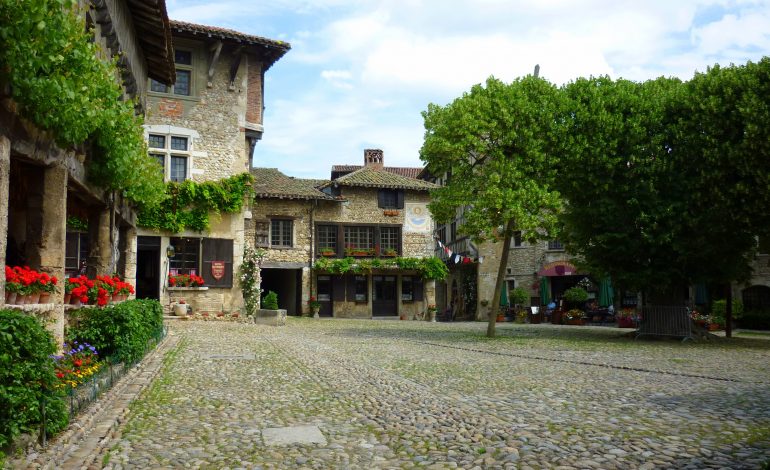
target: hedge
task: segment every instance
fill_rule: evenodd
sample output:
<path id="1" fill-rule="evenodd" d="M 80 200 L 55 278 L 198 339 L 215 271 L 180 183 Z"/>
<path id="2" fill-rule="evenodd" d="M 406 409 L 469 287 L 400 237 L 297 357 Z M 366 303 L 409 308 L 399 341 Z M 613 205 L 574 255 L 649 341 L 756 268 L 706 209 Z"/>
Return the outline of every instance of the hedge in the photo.
<path id="1" fill-rule="evenodd" d="M 121 361 L 129 364 L 139 361 L 144 355 L 147 349 L 148 342 L 161 334 L 163 326 L 162 309 L 161 304 L 156 300 L 129 300 L 116 305 L 102 308 L 84 308 L 79 311 L 77 317 L 77 325 L 68 331 L 68 339 L 90 344 L 96 348 L 102 357 L 110 357 L 116 361 Z"/>
<path id="2" fill-rule="evenodd" d="M 64 429 L 68 425 L 69 415 L 62 397 L 62 392 L 54 388 L 57 381 L 54 371 L 54 361 L 51 356 L 56 353 L 57 348 L 53 337 L 35 317 L 13 310 L 0 310 L 0 448 L 10 444 L 20 433 L 37 432 L 42 421 L 40 410 L 41 401 L 46 397 L 46 433 L 52 435 Z"/>

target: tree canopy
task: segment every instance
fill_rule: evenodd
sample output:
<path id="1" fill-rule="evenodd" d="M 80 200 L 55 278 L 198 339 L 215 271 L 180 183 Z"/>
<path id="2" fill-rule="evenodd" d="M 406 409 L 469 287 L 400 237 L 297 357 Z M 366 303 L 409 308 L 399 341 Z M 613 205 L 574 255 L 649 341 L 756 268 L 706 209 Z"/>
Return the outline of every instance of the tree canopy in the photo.
<path id="1" fill-rule="evenodd" d="M 446 185 L 432 192 L 431 212 L 438 221 L 447 222 L 454 219 L 458 207 L 464 207 L 465 224 L 459 229 L 477 241 L 504 241 L 501 270 L 507 262 L 508 247 L 513 230 L 520 230 L 525 238 L 532 239 L 549 235 L 556 224 L 561 198 L 552 186 L 557 164 L 561 107 L 559 90 L 552 84 L 533 76 L 528 76 L 507 84 L 490 77 L 484 85 L 476 85 L 470 91 L 446 106 L 431 104 L 423 114 L 426 132 L 420 156 L 434 175 L 451 174 Z M 499 276 L 493 298 L 500 298 L 503 276 Z M 489 336 L 494 336 L 494 315 L 490 314 Z"/>

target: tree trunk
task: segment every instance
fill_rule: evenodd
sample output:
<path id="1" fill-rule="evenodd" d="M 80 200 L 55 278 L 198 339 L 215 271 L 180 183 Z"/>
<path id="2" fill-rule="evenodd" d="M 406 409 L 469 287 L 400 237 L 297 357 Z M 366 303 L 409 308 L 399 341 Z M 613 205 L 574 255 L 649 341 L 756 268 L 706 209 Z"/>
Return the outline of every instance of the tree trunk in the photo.
<path id="1" fill-rule="evenodd" d="M 500 261 L 494 293 L 489 312 L 487 335 L 490 339 L 495 337 L 496 318 L 500 307 L 500 298 L 509 255 L 510 245 L 515 220 L 511 219 L 506 224 L 504 235 L 503 250 Z"/>
<path id="2" fill-rule="evenodd" d="M 732 336 L 732 320 L 733 316 L 732 307 L 733 300 L 732 291 L 732 287 L 729 282 L 727 285 L 726 299 L 725 312 L 725 336 L 729 338 Z"/>

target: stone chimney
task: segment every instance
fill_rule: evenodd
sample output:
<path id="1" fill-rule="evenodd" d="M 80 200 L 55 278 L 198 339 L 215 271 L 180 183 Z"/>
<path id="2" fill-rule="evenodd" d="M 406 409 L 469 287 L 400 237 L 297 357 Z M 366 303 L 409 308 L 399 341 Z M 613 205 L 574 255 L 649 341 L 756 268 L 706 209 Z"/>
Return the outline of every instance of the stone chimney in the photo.
<path id="1" fill-rule="evenodd" d="M 377 169 L 382 169 L 384 166 L 384 159 L 383 150 L 379 149 L 364 149 L 364 167 L 371 167 Z"/>

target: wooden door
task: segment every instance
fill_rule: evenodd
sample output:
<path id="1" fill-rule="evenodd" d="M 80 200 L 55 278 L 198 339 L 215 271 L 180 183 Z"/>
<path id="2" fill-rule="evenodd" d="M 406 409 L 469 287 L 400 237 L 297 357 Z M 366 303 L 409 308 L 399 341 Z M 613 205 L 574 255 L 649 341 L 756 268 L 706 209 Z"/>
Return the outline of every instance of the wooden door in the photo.
<path id="1" fill-rule="evenodd" d="M 394 316 L 398 314 L 397 309 L 397 291 L 396 276 L 373 276 L 372 291 L 372 300 L 373 316 Z"/>
<path id="2" fill-rule="evenodd" d="M 325 275 L 317 276 L 317 299 L 321 304 L 319 312 L 319 316 L 332 317 L 333 315 L 333 289 L 331 276 Z"/>

